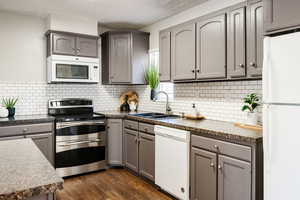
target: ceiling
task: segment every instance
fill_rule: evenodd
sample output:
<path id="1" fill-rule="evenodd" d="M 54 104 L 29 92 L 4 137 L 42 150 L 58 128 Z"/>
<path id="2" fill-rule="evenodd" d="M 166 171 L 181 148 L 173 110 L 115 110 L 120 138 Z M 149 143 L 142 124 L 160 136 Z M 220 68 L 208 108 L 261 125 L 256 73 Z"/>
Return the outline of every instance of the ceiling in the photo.
<path id="1" fill-rule="evenodd" d="M 153 23 L 167 17 L 178 13 L 192 7 L 205 2 L 209 0 L 0 0 L 0 10 L 19 12 L 42 17 L 46 17 L 50 14 L 60 14 L 90 18 L 96 19 L 100 22 L 112 28 L 139 28 Z"/>

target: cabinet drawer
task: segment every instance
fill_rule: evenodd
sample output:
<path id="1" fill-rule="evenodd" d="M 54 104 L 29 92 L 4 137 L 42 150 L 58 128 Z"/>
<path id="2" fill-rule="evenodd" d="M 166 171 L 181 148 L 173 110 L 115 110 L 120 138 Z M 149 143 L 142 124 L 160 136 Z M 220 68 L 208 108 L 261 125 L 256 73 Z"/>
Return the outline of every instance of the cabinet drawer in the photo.
<path id="1" fill-rule="evenodd" d="M 153 134 L 154 134 L 154 125 L 150 124 L 143 123 L 139 123 L 139 131 L 146 133 Z"/>
<path id="2" fill-rule="evenodd" d="M 138 122 L 129 120 L 125 120 L 124 125 L 124 127 L 129 129 L 138 130 Z"/>
<path id="3" fill-rule="evenodd" d="M 24 125 L 14 126 L 0 127 L 0 137 L 10 136 L 17 135 L 22 135 L 38 133 L 48 132 L 52 132 L 53 130 L 53 124 L 51 123 L 44 123 L 42 124 L 38 124 Z"/>
<path id="4" fill-rule="evenodd" d="M 245 146 L 240 145 L 226 142 L 209 138 L 204 137 L 195 135 L 192 135 L 191 141 L 192 145 L 193 146 L 211 151 L 226 155 L 244 160 L 249 161 L 251 161 L 251 147 Z"/>

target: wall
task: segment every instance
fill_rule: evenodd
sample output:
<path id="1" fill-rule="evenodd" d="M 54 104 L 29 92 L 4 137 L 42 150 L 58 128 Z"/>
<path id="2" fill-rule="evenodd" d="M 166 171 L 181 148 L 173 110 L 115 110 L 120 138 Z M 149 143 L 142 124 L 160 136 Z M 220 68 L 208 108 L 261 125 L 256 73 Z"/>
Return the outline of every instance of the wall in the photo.
<path id="1" fill-rule="evenodd" d="M 193 19 L 210 13 L 235 4 L 246 1 L 244 0 L 211 0 L 202 4 L 187 10 L 178 14 L 165 19 L 155 23 L 142 29 L 144 31 L 150 32 L 150 49 L 158 49 L 159 47 L 159 31 L 166 28 L 188 21 Z"/>
<path id="2" fill-rule="evenodd" d="M 46 41 L 44 35 L 46 29 L 45 20 L 34 17 L 5 12 L 0 12 L 0 60 L 0 81 L 19 82 L 29 81 L 34 82 L 46 82 Z"/>
<path id="3" fill-rule="evenodd" d="M 116 109 L 119 105 L 119 97 L 121 93 L 127 90 L 127 86 L 106 86 L 99 84 L 86 85 L 82 84 L 46 84 L 46 41 L 44 35 L 48 28 L 50 22 L 41 18 L 19 14 L 6 12 L 0 12 L 0 75 L 0 101 L 6 97 L 18 97 L 19 101 L 16 107 L 17 111 L 17 115 L 40 114 L 47 114 L 47 103 L 49 99 L 72 98 L 89 98 L 93 99 L 95 106 L 95 110 Z M 93 27 L 89 34 L 93 32 L 98 32 L 98 25 L 93 22 Z M 101 56 L 101 44 L 99 39 L 99 53 Z M 62 20 L 60 24 L 67 24 L 67 21 Z M 103 30 L 99 26 L 99 32 Z M 57 22 L 55 27 L 59 28 Z M 68 31 L 66 28 L 64 31 Z"/>
<path id="4" fill-rule="evenodd" d="M 98 29 L 97 31 L 98 21 L 94 19 L 70 16 L 57 15 L 51 14 L 47 19 L 47 29 L 54 30 L 64 31 L 67 32 L 72 32 L 97 36 L 98 36 Z"/>

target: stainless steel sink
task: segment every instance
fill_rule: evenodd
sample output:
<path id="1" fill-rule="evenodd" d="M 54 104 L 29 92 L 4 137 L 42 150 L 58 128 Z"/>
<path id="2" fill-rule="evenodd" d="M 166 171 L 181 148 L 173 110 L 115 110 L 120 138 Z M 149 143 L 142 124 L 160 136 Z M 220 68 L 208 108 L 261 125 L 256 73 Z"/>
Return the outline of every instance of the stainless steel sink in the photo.
<path id="1" fill-rule="evenodd" d="M 147 118 L 156 118 L 154 119 L 161 118 L 159 119 L 164 118 L 176 118 L 180 117 L 178 115 L 174 115 L 161 113 L 140 113 L 138 114 L 131 114 L 129 115 L 135 116 Z"/>

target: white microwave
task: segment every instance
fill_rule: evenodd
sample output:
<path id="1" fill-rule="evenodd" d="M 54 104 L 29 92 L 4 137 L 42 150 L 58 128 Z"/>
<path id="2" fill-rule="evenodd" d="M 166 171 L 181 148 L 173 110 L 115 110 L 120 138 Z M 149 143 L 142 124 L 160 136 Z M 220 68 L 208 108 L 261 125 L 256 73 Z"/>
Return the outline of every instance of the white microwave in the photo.
<path id="1" fill-rule="evenodd" d="M 47 69 L 48 83 L 58 83 L 62 82 L 75 83 L 98 83 L 100 74 L 99 65 L 99 58 L 78 57 L 72 56 L 52 55 L 47 58 Z"/>

